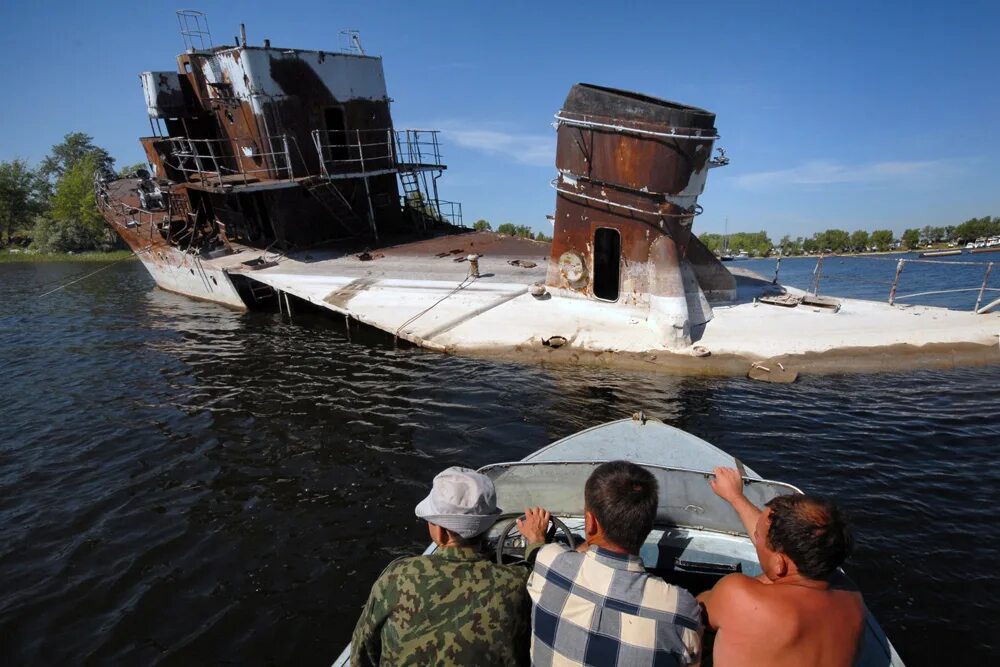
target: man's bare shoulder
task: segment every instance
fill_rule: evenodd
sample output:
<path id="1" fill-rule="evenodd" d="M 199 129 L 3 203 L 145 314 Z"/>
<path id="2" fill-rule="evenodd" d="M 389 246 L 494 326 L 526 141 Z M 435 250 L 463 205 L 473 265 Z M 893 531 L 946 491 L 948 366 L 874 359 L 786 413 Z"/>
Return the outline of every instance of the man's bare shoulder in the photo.
<path id="1" fill-rule="evenodd" d="M 759 606 L 758 600 L 760 595 L 758 590 L 766 586 L 755 579 L 739 573 L 734 573 L 725 576 L 718 581 L 713 588 L 698 596 L 698 600 L 704 604 L 710 616 L 714 616 L 716 621 L 721 621 L 724 616 L 731 616 L 736 617 L 745 615 L 750 608 Z"/>
<path id="2" fill-rule="evenodd" d="M 767 587 L 757 579 L 741 573 L 734 573 L 725 576 L 720 579 L 713 588 L 714 594 L 730 601 L 735 602 L 748 597 L 753 597 L 760 594 L 761 589 Z"/>

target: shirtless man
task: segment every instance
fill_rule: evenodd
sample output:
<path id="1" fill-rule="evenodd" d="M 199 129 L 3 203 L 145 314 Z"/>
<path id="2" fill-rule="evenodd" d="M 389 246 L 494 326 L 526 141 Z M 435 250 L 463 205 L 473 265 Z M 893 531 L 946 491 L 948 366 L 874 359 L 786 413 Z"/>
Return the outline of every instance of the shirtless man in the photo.
<path id="1" fill-rule="evenodd" d="M 768 502 L 764 512 L 754 506 L 743 494 L 743 481 L 736 469 L 716 468 L 710 484 L 714 492 L 733 506 L 747 530 L 756 548 L 763 574 L 756 579 L 740 574 L 731 574 L 723 578 L 710 590 L 697 597 L 706 609 L 708 625 L 717 632 L 714 648 L 714 664 L 718 667 L 781 666 L 850 667 L 853 663 L 864 627 L 864 608 L 861 597 L 836 570 L 852 550 L 853 538 L 844 518 L 832 503 L 815 497 L 796 495 L 780 496 Z"/>

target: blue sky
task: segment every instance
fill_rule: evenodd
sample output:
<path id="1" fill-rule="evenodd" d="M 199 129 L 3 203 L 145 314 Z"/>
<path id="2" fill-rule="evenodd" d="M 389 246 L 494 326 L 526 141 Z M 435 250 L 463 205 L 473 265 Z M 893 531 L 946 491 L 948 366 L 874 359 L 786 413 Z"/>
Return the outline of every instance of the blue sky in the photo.
<path id="1" fill-rule="evenodd" d="M 554 131 L 550 124 L 572 83 L 583 81 L 630 89 L 707 108 L 717 113 L 717 126 L 732 163 L 710 175 L 696 231 L 735 231 L 766 230 L 776 239 L 784 234 L 805 235 L 833 226 L 846 229 L 954 224 L 973 216 L 1000 215 L 1000 93 L 999 80 L 1000 2 L 688 2 L 610 3 L 470 2 L 203 2 L 190 5 L 207 12 L 215 43 L 230 43 L 244 21 L 252 44 L 269 37 L 275 46 L 335 50 L 340 29 L 357 28 L 368 53 L 382 56 L 396 127 L 441 128 L 449 170 L 442 182 L 442 197 L 463 202 L 467 221 L 514 222 L 549 231 L 545 216 L 554 210 Z M 12 2 L 0 3 L 0 40 L 8 54 L 0 75 L 0 159 L 23 157 L 36 163 L 67 131 L 84 130 L 124 164 L 143 159 L 136 137 L 149 133 L 137 72 L 172 68 L 182 47 L 172 2 Z"/>

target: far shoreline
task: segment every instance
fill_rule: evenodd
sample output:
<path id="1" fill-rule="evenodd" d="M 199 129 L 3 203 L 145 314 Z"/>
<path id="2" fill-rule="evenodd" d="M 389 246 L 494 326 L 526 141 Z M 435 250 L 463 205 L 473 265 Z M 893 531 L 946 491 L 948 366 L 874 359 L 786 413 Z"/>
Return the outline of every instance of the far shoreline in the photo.
<path id="1" fill-rule="evenodd" d="M 9 249 L 0 249 L 0 264 L 17 263 L 47 263 L 70 262 L 78 263 L 85 262 L 91 263 L 121 261 L 136 258 L 132 250 L 91 251 L 59 253 L 49 253 L 22 251 L 13 252 Z"/>

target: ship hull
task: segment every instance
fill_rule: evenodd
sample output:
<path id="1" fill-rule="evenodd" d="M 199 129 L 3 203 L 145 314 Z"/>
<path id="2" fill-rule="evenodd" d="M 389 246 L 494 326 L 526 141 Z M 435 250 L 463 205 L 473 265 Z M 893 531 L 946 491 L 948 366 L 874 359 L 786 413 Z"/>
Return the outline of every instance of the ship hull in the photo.
<path id="1" fill-rule="evenodd" d="M 197 253 L 185 252 L 167 242 L 157 227 L 164 220 L 165 212 L 143 210 L 136 195 L 137 179 L 120 179 L 106 184 L 99 192 L 98 205 L 106 222 L 123 240 L 137 256 L 160 288 L 196 299 L 213 302 L 244 311 L 247 307 L 226 270 L 212 265 Z"/>
<path id="2" fill-rule="evenodd" d="M 247 307 L 226 271 L 208 266 L 198 257 L 179 252 L 172 248 L 158 249 L 153 253 L 142 253 L 138 256 L 159 288 L 196 299 L 218 303 L 239 310 L 246 310 Z"/>

